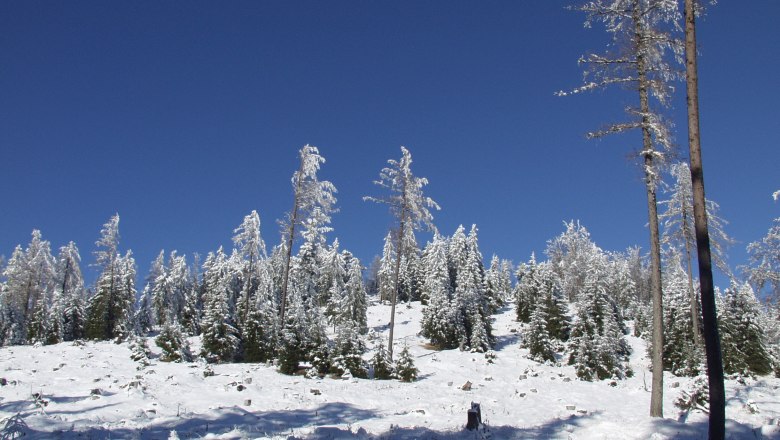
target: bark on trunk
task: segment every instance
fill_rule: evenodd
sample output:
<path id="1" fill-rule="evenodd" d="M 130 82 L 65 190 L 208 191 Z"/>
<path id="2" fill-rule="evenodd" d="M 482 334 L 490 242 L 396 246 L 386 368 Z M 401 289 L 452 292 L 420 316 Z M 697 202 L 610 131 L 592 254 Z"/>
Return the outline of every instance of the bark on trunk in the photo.
<path id="1" fill-rule="evenodd" d="M 648 82 L 644 57 L 640 46 L 645 44 L 644 37 L 645 31 L 642 26 L 638 1 L 634 7 L 633 14 L 637 43 L 640 47 L 637 51 L 637 71 L 639 80 L 638 87 L 640 99 L 640 111 L 642 115 L 642 136 L 648 211 L 648 220 L 650 232 L 651 260 L 651 290 L 653 313 L 652 351 L 651 355 L 652 367 L 652 383 L 650 413 L 651 417 L 663 417 L 663 364 L 662 360 L 663 340 L 663 317 L 661 273 L 660 262 L 660 247 L 659 228 L 657 211 L 656 178 L 654 174 L 654 152 L 649 124 Z"/>
<path id="2" fill-rule="evenodd" d="M 294 204 L 289 227 L 286 246 L 286 255 L 285 266 L 283 276 L 281 296 L 280 315 L 280 320 L 279 322 L 280 328 L 284 328 L 284 323 L 286 308 L 290 268 L 292 249 L 295 233 L 295 225 L 297 221 L 299 206 L 299 196 L 301 184 L 301 179 L 303 168 L 303 157 L 301 157 L 301 163 L 297 174 L 294 195 Z"/>
<path id="3" fill-rule="evenodd" d="M 725 435 L 725 397 L 722 358 L 716 311 L 712 267 L 705 200 L 704 184 L 699 125 L 697 59 L 696 48 L 694 0 L 685 0 L 685 40 L 689 150 L 691 165 L 691 175 L 694 203 L 694 212 L 703 318 L 703 333 L 706 353 L 710 402 L 708 439 L 723 439 Z"/>
<path id="4" fill-rule="evenodd" d="M 398 235 L 396 250 L 396 260 L 395 265 L 391 306 L 391 315 L 389 325 L 388 357 L 391 362 L 393 359 L 394 321 L 399 285 L 400 265 L 404 248 L 405 226 L 407 213 L 406 188 L 404 184 L 402 192 L 402 204 L 400 216 Z"/>

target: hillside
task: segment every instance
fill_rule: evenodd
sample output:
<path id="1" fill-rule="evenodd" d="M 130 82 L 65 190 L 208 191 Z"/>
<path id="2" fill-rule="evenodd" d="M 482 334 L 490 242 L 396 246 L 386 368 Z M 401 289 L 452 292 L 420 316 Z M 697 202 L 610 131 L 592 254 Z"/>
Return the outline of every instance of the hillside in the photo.
<path id="1" fill-rule="evenodd" d="M 664 419 L 648 418 L 650 376 L 644 341 L 631 336 L 633 377 L 612 384 L 608 381 L 590 383 L 577 380 L 572 367 L 543 365 L 527 359 L 519 341 L 521 329 L 509 307 L 499 312 L 493 324 L 497 343 L 492 364 L 482 353 L 431 350 L 418 334 L 421 314 L 420 303 L 398 306 L 396 336 L 398 344 L 408 344 L 421 375 L 415 383 L 331 378 L 317 380 L 281 375 L 271 366 L 260 364 L 212 365 L 214 376 L 204 377 L 205 363 L 170 364 L 153 359 L 151 365 L 139 370 L 130 357 L 129 345 L 108 342 L 6 347 L 0 349 L 0 375 L 7 383 L 0 388 L 0 418 L 5 426 L 9 418 L 19 413 L 17 427 L 28 434 L 25 438 L 100 439 L 167 439 L 173 429 L 181 439 L 298 438 L 333 439 L 405 438 L 468 439 L 478 438 L 665 439 L 706 439 L 706 414 L 695 411 L 684 417 L 672 403 L 692 379 L 665 376 Z M 727 380 L 727 428 L 730 438 L 780 438 L 780 378 L 760 377 Z M 369 325 L 375 334 L 369 337 L 369 347 L 380 337 L 386 338 L 389 306 L 373 304 L 369 309 Z M 480 402 L 485 429 L 477 433 L 464 430 L 469 403 Z M 467 382 L 473 383 L 470 392 L 460 389 Z M 45 405 L 35 403 L 34 394 L 41 396 Z M 152 341 L 148 343 L 155 353 L 160 353 Z M 194 350 L 199 340 L 192 338 Z"/>

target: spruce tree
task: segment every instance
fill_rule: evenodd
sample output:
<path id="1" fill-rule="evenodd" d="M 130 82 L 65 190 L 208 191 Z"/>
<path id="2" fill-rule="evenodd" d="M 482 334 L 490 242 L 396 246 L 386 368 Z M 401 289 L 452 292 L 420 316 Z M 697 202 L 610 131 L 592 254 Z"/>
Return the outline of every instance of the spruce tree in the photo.
<path id="1" fill-rule="evenodd" d="M 412 382 L 417 379 L 419 371 L 416 367 L 412 356 L 409 350 L 408 345 L 404 345 L 395 364 L 395 377 L 396 377 L 403 382 Z"/>
<path id="2" fill-rule="evenodd" d="M 731 374 L 737 373 L 748 374 L 765 375 L 773 372 L 773 360 L 767 345 L 766 335 L 761 325 L 762 319 L 760 306 L 750 284 L 733 282 L 720 299 L 720 303 L 716 309 L 720 312 L 718 317 L 722 338 L 723 362 L 724 372 Z"/>
<path id="3" fill-rule="evenodd" d="M 161 330 L 159 335 L 155 339 L 155 344 L 163 350 L 159 360 L 165 362 L 192 362 L 192 356 L 188 342 L 182 333 L 180 325 L 175 320 L 164 325 Z"/>
<path id="4" fill-rule="evenodd" d="M 237 352 L 239 343 L 238 336 L 238 330 L 234 327 L 232 318 L 229 312 L 228 295 L 230 277 L 227 258 L 220 246 L 216 254 L 210 252 L 204 263 L 204 316 L 201 324 L 202 336 L 202 355 L 210 362 L 229 362 L 233 360 Z"/>
<path id="5" fill-rule="evenodd" d="M 430 340 L 433 345 L 443 348 L 456 348 L 459 343 L 454 323 L 455 314 L 451 303 L 452 299 L 452 284 L 450 278 L 450 273 L 447 266 L 447 241 L 437 233 L 426 248 L 423 264 L 428 269 L 424 285 L 424 295 L 428 297 L 428 304 L 423 310 L 423 315 L 421 325 L 421 334 Z"/>
<path id="6" fill-rule="evenodd" d="M 394 377 L 394 371 L 392 363 L 388 358 L 384 343 L 380 342 L 377 348 L 376 354 L 372 357 L 371 364 L 373 368 L 373 378 L 377 380 L 387 380 Z"/>
<path id="7" fill-rule="evenodd" d="M 524 345 L 529 351 L 530 358 L 539 362 L 551 361 L 555 362 L 554 349 L 547 328 L 547 314 L 543 307 L 538 307 L 533 310 L 528 329 L 524 336 Z"/>

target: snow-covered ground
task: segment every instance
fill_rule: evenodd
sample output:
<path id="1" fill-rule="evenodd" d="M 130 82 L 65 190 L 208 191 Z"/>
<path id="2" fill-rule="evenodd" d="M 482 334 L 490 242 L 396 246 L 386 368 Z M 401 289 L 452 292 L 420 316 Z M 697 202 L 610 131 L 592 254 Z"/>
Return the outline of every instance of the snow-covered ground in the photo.
<path id="1" fill-rule="evenodd" d="M 274 367 L 260 364 L 213 365 L 214 376 L 204 377 L 205 363 L 166 363 L 153 359 L 151 365 L 138 370 L 126 343 L 68 343 L 39 347 L 8 347 L 0 349 L 0 376 L 8 383 L 0 388 L 0 430 L 14 424 L 28 434 L 25 438 L 144 439 L 167 439 L 173 429 L 181 439 L 214 438 L 414 439 L 517 439 L 540 438 L 587 439 L 706 439 L 707 417 L 696 411 L 683 418 L 673 402 L 691 379 L 665 376 L 664 419 L 649 418 L 650 376 L 643 340 L 631 337 L 633 378 L 610 384 L 610 380 L 591 383 L 577 380 L 571 367 L 539 364 L 526 358 L 527 351 L 519 346 L 520 325 L 513 321 L 514 311 L 508 308 L 497 315 L 493 327 L 498 340 L 492 364 L 482 353 L 430 350 L 419 336 L 420 304 L 398 306 L 396 321 L 397 353 L 404 343 L 408 344 L 420 373 L 419 381 L 408 383 L 354 379 L 309 379 L 278 374 Z M 761 377 L 727 381 L 727 431 L 730 439 L 780 438 L 780 378 Z M 369 324 L 380 337 L 386 338 L 389 306 L 373 305 L 369 310 Z M 465 431 L 466 412 L 472 402 L 480 402 L 485 429 L 477 432 Z M 467 381 L 473 383 L 470 392 L 460 389 Z M 48 404 L 36 404 L 35 393 Z M 150 339 L 149 347 L 159 352 Z"/>

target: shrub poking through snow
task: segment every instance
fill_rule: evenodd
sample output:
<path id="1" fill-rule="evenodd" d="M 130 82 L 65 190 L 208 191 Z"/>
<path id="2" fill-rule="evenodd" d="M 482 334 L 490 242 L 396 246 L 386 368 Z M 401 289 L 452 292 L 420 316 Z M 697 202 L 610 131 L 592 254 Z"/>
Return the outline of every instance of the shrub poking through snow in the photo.
<path id="1" fill-rule="evenodd" d="M 709 413 L 709 390 L 706 376 L 702 375 L 696 377 L 687 390 L 683 390 L 673 404 L 684 411 L 699 410 L 706 413 Z"/>
<path id="2" fill-rule="evenodd" d="M 151 352 L 148 346 L 145 338 L 138 336 L 132 336 L 129 343 L 129 348 L 131 352 L 130 358 L 134 361 L 139 363 L 138 369 L 141 369 L 149 365 L 149 359 Z"/>

